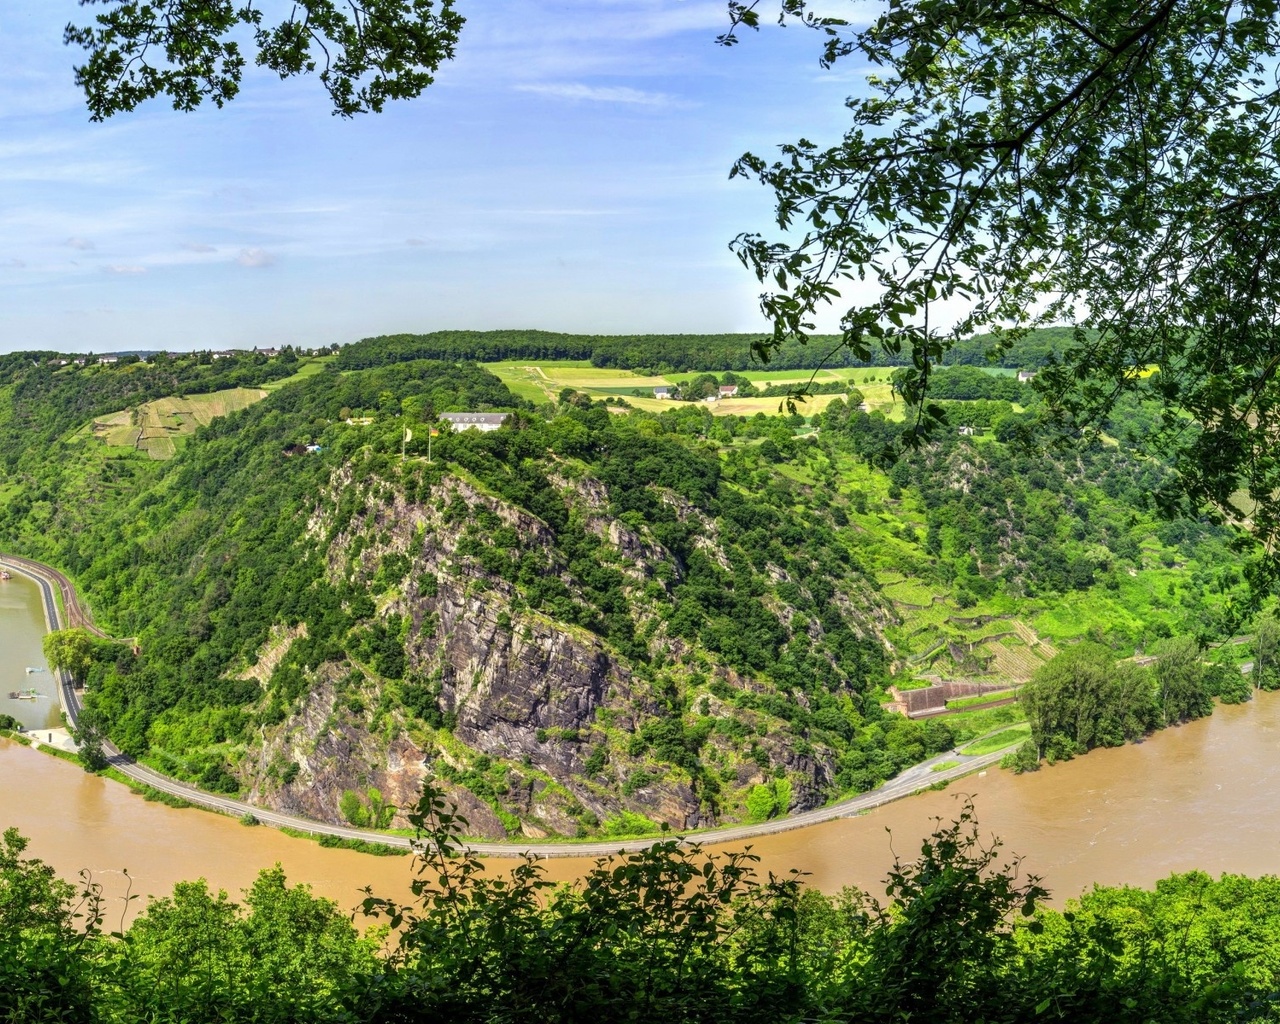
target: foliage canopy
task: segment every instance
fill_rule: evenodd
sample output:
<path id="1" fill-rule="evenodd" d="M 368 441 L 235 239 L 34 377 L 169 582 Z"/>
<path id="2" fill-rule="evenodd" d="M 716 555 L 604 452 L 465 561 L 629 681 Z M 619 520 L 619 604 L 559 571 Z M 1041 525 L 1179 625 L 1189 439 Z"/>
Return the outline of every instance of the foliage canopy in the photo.
<path id="1" fill-rule="evenodd" d="M 1079 421 L 1094 417 L 1131 391 L 1163 402 L 1162 441 L 1175 455 L 1186 492 L 1226 510 L 1235 492 L 1248 491 L 1255 528 L 1268 541 L 1280 534 L 1280 516 L 1270 499 L 1280 484 L 1280 456 L 1273 442 L 1280 420 L 1280 334 L 1275 323 L 1280 281 L 1272 255 L 1280 235 L 1280 98 L 1274 61 L 1280 45 L 1276 5 L 1268 0 L 1153 0 L 1120 4 L 1107 0 L 996 1 L 896 0 L 862 29 L 802 0 L 784 0 L 783 19 L 801 19 L 824 33 L 823 65 L 847 58 L 872 64 L 865 89 L 847 101 L 850 127 L 836 144 L 825 148 L 805 139 L 786 145 L 774 163 L 747 153 L 733 169 L 774 190 L 778 236 L 743 234 L 734 244 L 741 261 L 772 289 L 761 300 L 775 331 L 762 353 L 812 332 L 816 310 L 830 303 L 848 303 L 841 320 L 844 344 L 860 355 L 876 344 L 913 356 L 902 390 L 911 400 L 925 399 L 932 369 L 956 337 L 989 327 L 1012 337 L 1033 324 L 1079 323 L 1075 347 L 1036 383 Z M 732 3 L 733 28 L 758 24 L 757 3 Z M 940 417 L 923 403 L 915 428 L 922 436 Z"/>
<path id="2" fill-rule="evenodd" d="M 243 42 L 250 38 L 258 66 L 274 71 L 283 79 L 316 72 L 331 100 L 334 113 L 345 117 L 381 110 L 387 100 L 414 98 L 430 85 L 440 64 L 452 58 L 463 20 L 450 0 L 299 0 L 274 24 L 254 0 L 237 5 L 230 1 L 192 3 L 185 0 L 80 0 L 103 7 L 90 26 L 67 25 L 64 42 L 82 47 L 89 56 L 75 71 L 76 83 L 83 89 L 92 119 L 98 122 L 158 96 L 168 96 L 176 110 L 191 111 L 207 99 L 220 107 L 238 93 L 246 63 Z"/>

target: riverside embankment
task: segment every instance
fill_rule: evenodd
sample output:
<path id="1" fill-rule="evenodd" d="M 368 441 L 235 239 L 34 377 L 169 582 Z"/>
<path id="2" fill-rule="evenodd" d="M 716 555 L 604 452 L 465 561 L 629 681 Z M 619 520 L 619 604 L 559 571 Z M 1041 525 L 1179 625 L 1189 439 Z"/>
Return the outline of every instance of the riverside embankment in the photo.
<path id="1" fill-rule="evenodd" d="M 978 756 L 968 756 L 955 752 L 941 755 L 908 770 L 878 789 L 820 808 L 766 822 L 706 830 L 693 837 L 701 843 L 739 843 L 857 814 L 997 764 L 1005 750 Z M 138 764 L 108 744 L 104 748 L 113 767 L 135 781 L 204 808 L 237 817 L 250 814 L 261 823 L 315 835 L 376 842 L 409 850 L 410 839 L 278 813 L 203 791 Z M 59 629 L 62 619 L 57 594 L 70 624 L 87 628 L 104 637 L 66 576 L 50 566 L 11 555 L 0 555 L 0 567 L 25 575 L 42 588 L 48 628 Z M 491 856 L 507 856 L 527 853 L 542 857 L 603 857 L 620 850 L 637 851 L 654 843 L 655 838 L 579 843 L 518 843 L 510 844 L 475 842 L 470 845 L 474 852 Z M 80 709 L 79 695 L 68 675 L 59 672 L 63 710 L 74 728 Z M 945 761 L 950 766 L 937 770 Z"/>

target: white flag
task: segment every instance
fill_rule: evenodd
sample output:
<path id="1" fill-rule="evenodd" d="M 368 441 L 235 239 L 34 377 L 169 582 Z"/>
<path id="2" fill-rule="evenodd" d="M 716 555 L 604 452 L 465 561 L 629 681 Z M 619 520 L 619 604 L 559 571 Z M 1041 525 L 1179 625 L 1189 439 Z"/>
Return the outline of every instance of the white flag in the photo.
<path id="1" fill-rule="evenodd" d="M 412 440 L 413 435 L 410 429 L 406 427 L 405 430 L 404 438 L 405 444 Z"/>

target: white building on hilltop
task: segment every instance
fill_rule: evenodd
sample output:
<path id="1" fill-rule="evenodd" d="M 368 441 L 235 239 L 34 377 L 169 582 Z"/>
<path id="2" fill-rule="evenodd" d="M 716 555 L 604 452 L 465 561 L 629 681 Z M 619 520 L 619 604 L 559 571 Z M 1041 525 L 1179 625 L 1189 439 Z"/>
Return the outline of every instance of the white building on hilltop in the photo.
<path id="1" fill-rule="evenodd" d="M 496 430 L 501 427 L 510 414 L 506 413 L 481 413 L 459 412 L 446 412 L 439 415 L 440 421 L 446 423 L 455 431 L 460 431 L 468 429 L 475 429 L 485 432 Z"/>

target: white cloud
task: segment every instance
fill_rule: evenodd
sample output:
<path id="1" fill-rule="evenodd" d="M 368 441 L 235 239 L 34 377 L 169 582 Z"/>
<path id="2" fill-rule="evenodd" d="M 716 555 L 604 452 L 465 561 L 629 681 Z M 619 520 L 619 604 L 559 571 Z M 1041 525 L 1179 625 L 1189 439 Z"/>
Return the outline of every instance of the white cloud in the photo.
<path id="1" fill-rule="evenodd" d="M 242 266 L 252 268 L 259 268 L 271 266 L 274 262 L 274 256 L 262 249 L 257 247 L 242 249 L 237 258 L 236 262 Z"/>
<path id="2" fill-rule="evenodd" d="M 519 91 L 565 99 L 659 107 L 688 106 L 687 102 L 668 94 L 641 90 L 625 86 L 591 86 L 584 83 L 527 83 L 514 87 Z"/>
<path id="3" fill-rule="evenodd" d="M 80 237 L 70 237 L 65 244 L 71 248 L 80 251 L 91 251 L 95 249 L 95 244 L 90 240 Z"/>
<path id="4" fill-rule="evenodd" d="M 216 252 L 216 247 L 208 244 L 193 242 L 185 242 L 181 247 L 185 250 L 191 252 L 204 254 Z"/>
<path id="5" fill-rule="evenodd" d="M 103 267 L 104 272 L 111 274 L 119 275 L 134 276 L 146 274 L 148 269 L 144 266 L 138 265 L 128 265 L 114 264 Z"/>

